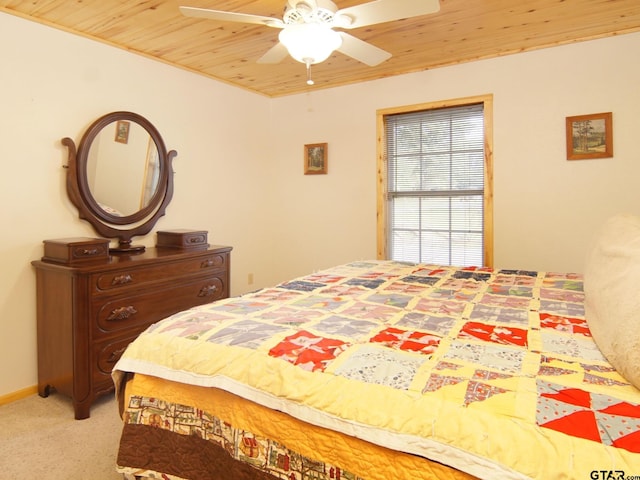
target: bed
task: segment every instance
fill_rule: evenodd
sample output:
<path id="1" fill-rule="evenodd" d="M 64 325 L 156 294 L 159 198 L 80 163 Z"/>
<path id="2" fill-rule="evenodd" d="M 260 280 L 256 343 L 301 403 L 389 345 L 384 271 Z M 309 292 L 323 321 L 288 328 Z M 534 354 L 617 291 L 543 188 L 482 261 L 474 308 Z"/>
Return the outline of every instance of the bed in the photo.
<path id="1" fill-rule="evenodd" d="M 127 478 L 335 480 L 521 478 L 627 479 L 640 477 L 640 390 L 633 384 L 639 364 L 631 365 L 631 380 L 612 365 L 594 339 L 584 310 L 603 313 L 586 302 L 583 275 L 537 271 L 455 267 L 385 261 L 358 261 L 321 271 L 252 293 L 183 311 L 153 325 L 129 346 L 112 373 L 124 421 L 116 468 Z"/>

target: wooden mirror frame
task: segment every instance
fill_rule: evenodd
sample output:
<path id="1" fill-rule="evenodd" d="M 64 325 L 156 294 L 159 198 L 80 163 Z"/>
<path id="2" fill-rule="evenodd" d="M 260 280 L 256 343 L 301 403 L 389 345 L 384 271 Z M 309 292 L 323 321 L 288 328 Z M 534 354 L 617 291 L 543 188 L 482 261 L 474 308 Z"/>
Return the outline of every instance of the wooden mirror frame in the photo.
<path id="1" fill-rule="evenodd" d="M 156 128 L 145 118 L 132 112 L 121 111 L 110 113 L 101 117 L 91 124 L 83 136 L 77 149 L 72 139 L 68 137 L 62 138 L 62 144 L 68 148 L 67 182 L 66 183 L 68 196 L 78 210 L 80 218 L 89 222 L 98 233 L 104 237 L 117 239 L 119 243 L 117 247 L 109 249 L 112 252 L 130 252 L 143 251 L 145 246 L 132 246 L 131 241 L 132 237 L 146 234 L 152 229 L 159 218 L 165 214 L 165 210 L 173 195 L 173 172 L 171 163 L 177 152 L 173 150 L 167 152 L 163 139 Z M 146 206 L 130 215 L 118 216 L 103 209 L 91 193 L 88 182 L 87 165 L 90 148 L 97 135 L 108 125 L 118 121 L 128 121 L 136 123 L 145 129 L 155 144 L 158 153 L 159 165 L 159 175 L 157 188 Z"/>

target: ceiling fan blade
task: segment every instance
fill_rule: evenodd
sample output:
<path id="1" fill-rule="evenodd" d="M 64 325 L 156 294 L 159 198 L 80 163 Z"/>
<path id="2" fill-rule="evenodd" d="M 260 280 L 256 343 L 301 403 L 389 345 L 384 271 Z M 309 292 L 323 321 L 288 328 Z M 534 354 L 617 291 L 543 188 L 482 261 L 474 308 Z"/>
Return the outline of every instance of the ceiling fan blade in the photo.
<path id="1" fill-rule="evenodd" d="M 275 64 L 280 62 L 288 56 L 288 51 L 286 47 L 280 42 L 278 42 L 261 57 L 257 61 L 257 63 L 262 64 Z"/>
<path id="2" fill-rule="evenodd" d="M 392 55 L 388 52 L 355 37 L 345 32 L 338 32 L 342 38 L 342 44 L 338 51 L 355 59 L 370 66 L 375 66 L 389 59 Z"/>
<path id="3" fill-rule="evenodd" d="M 440 10 L 440 5 L 439 0 L 375 0 L 369 2 L 341 9 L 336 12 L 337 22 L 340 27 L 350 29 L 413 17 L 434 13 Z M 346 15 L 351 20 L 350 24 L 339 20 L 342 15 Z"/>
<path id="4" fill-rule="evenodd" d="M 279 28 L 284 28 L 284 24 L 282 20 L 274 17 L 256 15 L 232 12 L 223 11 L 192 7 L 180 6 L 179 9 L 182 14 L 189 17 L 194 17 L 233 22 L 256 24 Z"/>

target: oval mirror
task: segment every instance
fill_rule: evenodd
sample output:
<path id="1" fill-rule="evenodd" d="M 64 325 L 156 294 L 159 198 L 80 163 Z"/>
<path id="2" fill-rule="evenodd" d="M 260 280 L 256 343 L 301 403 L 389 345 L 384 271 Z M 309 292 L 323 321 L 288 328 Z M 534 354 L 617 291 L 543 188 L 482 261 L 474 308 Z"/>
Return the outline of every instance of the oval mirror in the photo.
<path id="1" fill-rule="evenodd" d="M 157 148 L 153 139 L 141 125 L 122 120 L 118 120 L 104 126 L 91 143 L 87 156 L 86 170 L 88 191 L 97 205 L 105 212 L 121 218 L 133 215 L 149 206 L 153 197 L 160 186 L 159 182 L 162 166 L 159 161 Z M 118 142 L 113 140 L 126 135 L 127 141 Z"/>
<path id="2" fill-rule="evenodd" d="M 85 132 L 76 151 L 75 145 L 69 137 L 61 140 L 69 149 L 67 188 L 70 199 L 78 209 L 80 217 L 90 222 L 96 231 L 106 237 L 119 239 L 119 246 L 110 250 L 116 252 L 142 251 L 144 247 L 131 245 L 131 237 L 148 233 L 163 214 L 173 194 L 173 174 L 170 161 L 177 154 L 174 150 L 167 152 L 160 134 L 150 122 L 140 115 L 130 112 L 113 112 L 97 119 Z"/>

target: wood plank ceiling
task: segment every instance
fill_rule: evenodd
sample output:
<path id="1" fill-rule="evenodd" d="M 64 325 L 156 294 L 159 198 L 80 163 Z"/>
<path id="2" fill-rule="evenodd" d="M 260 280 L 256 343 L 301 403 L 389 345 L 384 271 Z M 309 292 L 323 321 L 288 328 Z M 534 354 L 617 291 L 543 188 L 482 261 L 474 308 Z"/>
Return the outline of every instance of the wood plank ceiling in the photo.
<path id="1" fill-rule="evenodd" d="M 179 5 L 233 11 L 281 18 L 286 0 L 0 0 L 0 12 L 12 14 L 119 47 L 271 97 L 275 97 L 370 80 L 579 41 L 640 31 L 640 0 L 442 0 L 439 13 L 351 30 L 351 34 L 391 52 L 393 57 L 376 67 L 369 67 L 339 53 L 334 53 L 326 62 L 311 67 L 315 86 L 307 86 L 305 66 L 288 57 L 277 65 L 256 64 L 256 60 L 276 43 L 279 30 L 262 26 L 183 17 L 178 10 Z M 367 0 L 334 0 L 339 9 L 363 3 Z M 637 61 L 639 52 L 629 52 L 629 61 Z"/>

